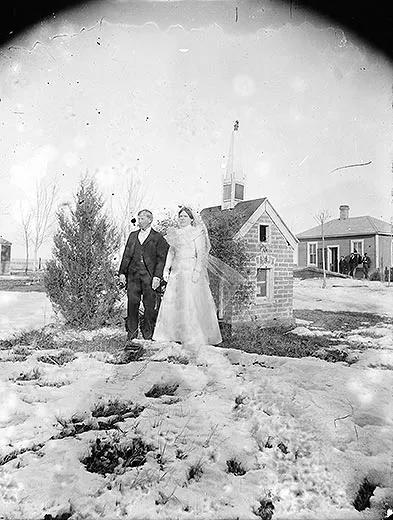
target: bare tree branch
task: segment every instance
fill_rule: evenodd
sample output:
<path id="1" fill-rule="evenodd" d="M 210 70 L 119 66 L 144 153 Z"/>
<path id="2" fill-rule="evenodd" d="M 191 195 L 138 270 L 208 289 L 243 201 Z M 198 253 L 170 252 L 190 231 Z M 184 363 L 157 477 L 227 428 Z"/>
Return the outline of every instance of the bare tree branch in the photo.
<path id="1" fill-rule="evenodd" d="M 31 234 L 32 230 L 31 227 L 33 215 L 30 207 L 25 209 L 20 201 L 19 207 L 20 205 L 20 222 L 22 229 L 23 236 L 25 248 L 25 274 L 27 274 L 29 266 L 29 247 L 31 239 Z"/>
<path id="2" fill-rule="evenodd" d="M 114 200 L 111 204 L 112 215 L 119 229 L 122 245 L 126 242 L 128 236 L 132 229 L 131 219 L 136 216 L 137 212 L 150 203 L 146 188 L 138 174 L 137 168 L 133 168 L 127 167 L 121 175 L 122 180 L 118 189 L 119 197 Z"/>
<path id="3" fill-rule="evenodd" d="M 33 230 L 32 235 L 34 270 L 36 270 L 39 250 L 47 239 L 52 227 L 54 223 L 54 218 L 55 204 L 58 192 L 57 183 L 53 181 L 49 183 L 43 180 L 36 184 L 35 195 L 34 201 L 31 208 L 33 224 L 32 222 Z"/>
<path id="4" fill-rule="evenodd" d="M 322 250 L 322 261 L 323 275 L 323 279 L 322 288 L 326 288 L 326 273 L 325 250 L 325 224 L 331 216 L 327 209 L 322 209 L 314 216 L 315 220 L 320 224 L 321 228 Z"/>

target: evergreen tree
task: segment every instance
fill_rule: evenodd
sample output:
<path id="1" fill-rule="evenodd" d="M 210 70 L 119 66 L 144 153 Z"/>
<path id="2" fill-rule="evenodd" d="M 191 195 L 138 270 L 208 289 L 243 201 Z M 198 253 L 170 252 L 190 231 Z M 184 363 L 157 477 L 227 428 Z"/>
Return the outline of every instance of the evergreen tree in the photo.
<path id="1" fill-rule="evenodd" d="M 239 222 L 243 221 L 243 215 L 238 212 L 235 213 L 229 210 L 220 211 L 220 214 L 205 215 L 203 219 L 208 230 L 211 244 L 211 254 L 223 261 L 243 275 L 247 277 L 249 266 L 249 255 L 247 251 L 247 242 L 243 239 L 234 240 L 235 230 L 239 229 Z"/>
<path id="2" fill-rule="evenodd" d="M 73 326 L 91 328 L 102 326 L 114 317 L 117 303 L 120 297 L 116 277 L 116 267 L 113 262 L 119 246 L 119 239 L 117 231 L 103 210 L 104 202 L 93 179 L 86 176 L 81 180 L 74 202 L 74 207 L 63 208 L 57 213 L 58 229 L 54 237 L 53 257 L 47 264 L 44 280 L 46 291 L 55 309 L 61 312 L 67 323 Z"/>
<path id="3" fill-rule="evenodd" d="M 250 274 L 250 255 L 248 251 L 247 241 L 243 239 L 234 239 L 235 231 L 240 228 L 239 223 L 244 221 L 244 215 L 239 212 L 233 212 L 229 209 L 216 214 L 204 214 L 203 219 L 208 231 L 211 244 L 211 254 L 224 262 L 234 269 L 246 279 L 237 289 L 233 295 L 232 288 L 226 288 L 224 294 L 224 307 L 231 303 L 240 303 L 244 306 L 247 307 L 253 299 L 255 290 L 253 278 L 249 278 Z M 219 278 L 212 276 L 210 278 L 210 287 L 217 306 L 219 308 Z"/>

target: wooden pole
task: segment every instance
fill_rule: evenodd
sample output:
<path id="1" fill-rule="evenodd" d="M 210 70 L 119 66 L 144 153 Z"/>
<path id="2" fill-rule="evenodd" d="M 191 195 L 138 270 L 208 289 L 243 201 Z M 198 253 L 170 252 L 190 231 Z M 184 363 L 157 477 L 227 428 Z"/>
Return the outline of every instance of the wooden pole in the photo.
<path id="1" fill-rule="evenodd" d="M 322 288 L 326 288 L 326 271 L 325 252 L 325 247 L 324 228 L 324 220 L 323 218 L 321 222 L 322 238 L 322 256 L 323 276 L 323 281 Z"/>

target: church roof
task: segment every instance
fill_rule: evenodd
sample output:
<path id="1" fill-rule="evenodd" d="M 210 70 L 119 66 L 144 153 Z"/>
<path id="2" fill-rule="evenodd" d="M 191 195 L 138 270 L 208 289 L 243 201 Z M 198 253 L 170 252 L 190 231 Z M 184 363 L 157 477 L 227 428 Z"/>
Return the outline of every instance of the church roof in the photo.
<path id="1" fill-rule="evenodd" d="M 236 217 L 238 217 L 233 219 L 234 224 L 230 238 L 234 237 L 257 209 L 267 198 L 260 198 L 251 200 L 238 202 L 234 208 L 222 210 L 221 205 L 205 208 L 201 212 L 202 219 L 207 223 L 226 214 Z"/>
<path id="2" fill-rule="evenodd" d="M 361 216 L 342 219 L 336 219 L 328 221 L 324 225 L 324 233 L 325 237 L 342 237 L 349 236 L 372 235 L 390 235 L 391 231 L 391 225 L 386 222 L 370 216 Z M 321 225 L 318 225 L 303 232 L 297 235 L 298 240 L 316 238 L 321 238 Z"/>
<path id="3" fill-rule="evenodd" d="M 295 235 L 289 229 L 276 211 L 272 206 L 266 197 L 256 199 L 238 202 L 235 207 L 231 209 L 223 209 L 219 206 L 210 207 L 206 208 L 201 211 L 201 216 L 209 229 L 209 221 L 221 218 L 225 215 L 232 217 L 233 226 L 229 238 L 243 238 L 257 221 L 263 213 L 267 214 L 275 224 L 290 245 L 295 248 L 298 241 Z"/>

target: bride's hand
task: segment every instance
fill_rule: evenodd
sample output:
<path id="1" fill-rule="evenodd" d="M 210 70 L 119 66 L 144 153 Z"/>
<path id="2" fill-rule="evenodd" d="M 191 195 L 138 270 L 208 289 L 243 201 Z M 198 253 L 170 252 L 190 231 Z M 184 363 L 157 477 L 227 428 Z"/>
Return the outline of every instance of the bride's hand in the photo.
<path id="1" fill-rule="evenodd" d="M 200 273 L 197 271 L 193 271 L 192 278 L 192 282 L 196 283 L 198 282 L 200 277 Z"/>
<path id="2" fill-rule="evenodd" d="M 163 275 L 163 279 L 167 284 L 169 277 L 169 271 L 164 270 Z"/>

